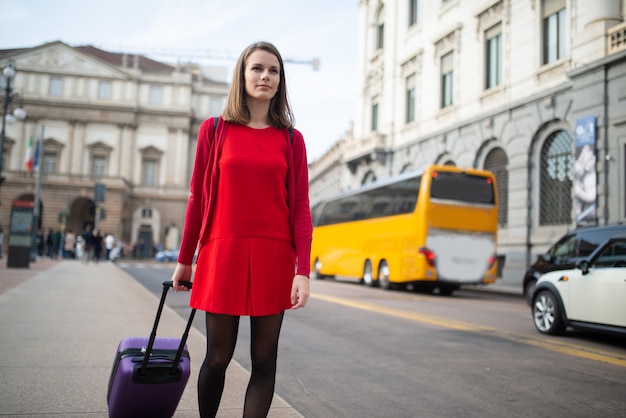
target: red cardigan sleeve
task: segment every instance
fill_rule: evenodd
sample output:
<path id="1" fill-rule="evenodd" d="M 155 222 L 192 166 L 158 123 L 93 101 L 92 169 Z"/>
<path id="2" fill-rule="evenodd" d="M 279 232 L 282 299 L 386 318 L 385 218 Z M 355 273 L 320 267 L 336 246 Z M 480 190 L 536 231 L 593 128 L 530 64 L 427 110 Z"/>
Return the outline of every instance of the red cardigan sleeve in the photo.
<path id="1" fill-rule="evenodd" d="M 211 174 L 207 172 L 207 166 L 209 162 L 210 146 L 212 141 L 214 118 L 209 118 L 202 123 L 199 129 L 196 148 L 195 160 L 190 185 L 190 195 L 188 201 L 185 218 L 182 240 L 178 260 L 179 263 L 187 265 L 192 264 L 194 254 L 197 246 L 203 219 L 203 199 L 208 198 L 203 193 L 203 188 L 206 180 L 205 176 Z"/>
<path id="2" fill-rule="evenodd" d="M 312 237 L 312 219 L 310 210 L 309 195 L 308 167 L 305 143 L 302 135 L 298 130 L 294 130 L 293 143 L 293 168 L 295 191 L 294 189 L 295 198 L 293 227 L 293 237 L 296 254 L 298 262 L 297 273 L 308 277 L 310 273 L 310 260 Z"/>

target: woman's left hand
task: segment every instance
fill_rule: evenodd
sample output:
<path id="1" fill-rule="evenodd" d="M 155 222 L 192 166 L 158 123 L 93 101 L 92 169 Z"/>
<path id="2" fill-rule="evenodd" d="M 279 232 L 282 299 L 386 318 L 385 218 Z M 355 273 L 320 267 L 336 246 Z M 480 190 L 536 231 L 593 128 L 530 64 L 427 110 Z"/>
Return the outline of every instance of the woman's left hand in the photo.
<path id="1" fill-rule="evenodd" d="M 293 280 L 291 292 L 291 297 L 292 309 L 296 309 L 305 307 L 310 294 L 310 289 L 309 278 L 305 276 L 301 275 L 296 275 Z"/>

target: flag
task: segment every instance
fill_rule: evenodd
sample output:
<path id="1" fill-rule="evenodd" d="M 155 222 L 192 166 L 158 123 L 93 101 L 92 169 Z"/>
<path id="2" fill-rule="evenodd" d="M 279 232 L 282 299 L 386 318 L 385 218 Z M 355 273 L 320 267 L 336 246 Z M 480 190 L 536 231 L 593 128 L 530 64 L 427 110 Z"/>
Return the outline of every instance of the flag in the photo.
<path id="1" fill-rule="evenodd" d="M 41 141 L 39 138 L 36 142 L 35 152 L 34 154 L 33 169 L 38 170 L 40 165 L 40 161 L 41 155 L 40 157 L 41 149 Z"/>
<path id="2" fill-rule="evenodd" d="M 29 172 L 32 172 L 33 166 L 33 139 L 32 134 L 30 137 L 28 146 L 26 152 L 25 163 L 26 167 Z"/>

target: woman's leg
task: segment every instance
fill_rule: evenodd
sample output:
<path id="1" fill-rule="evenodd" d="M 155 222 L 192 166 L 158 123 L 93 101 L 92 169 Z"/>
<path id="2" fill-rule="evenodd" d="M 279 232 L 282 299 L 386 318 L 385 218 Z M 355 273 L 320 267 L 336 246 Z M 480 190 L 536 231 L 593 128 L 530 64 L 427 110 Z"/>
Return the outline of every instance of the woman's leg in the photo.
<path id="1" fill-rule="evenodd" d="M 277 361 L 277 355 L 278 343 L 284 312 L 277 315 L 255 317 L 251 317 L 251 351 L 252 369 L 250 381 L 247 389 L 243 414 L 244 418 L 259 417 L 266 417 L 269 411 L 274 392 Z"/>
<path id="2" fill-rule="evenodd" d="M 215 417 L 217 413 L 224 388 L 225 374 L 234 352 L 237 337 L 239 322 L 239 316 L 234 316 L 213 314 L 206 312 L 206 321 L 207 349 L 205 359 L 199 373 L 198 388 L 198 399 L 200 416 L 203 418 L 208 417 Z"/>

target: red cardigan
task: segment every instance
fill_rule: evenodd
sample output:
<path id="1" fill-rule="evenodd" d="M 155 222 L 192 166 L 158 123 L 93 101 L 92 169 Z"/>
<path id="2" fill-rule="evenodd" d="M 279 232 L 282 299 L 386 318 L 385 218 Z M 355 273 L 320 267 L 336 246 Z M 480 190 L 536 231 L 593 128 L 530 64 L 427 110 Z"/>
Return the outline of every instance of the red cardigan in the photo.
<path id="1" fill-rule="evenodd" d="M 218 163 L 228 124 L 221 118 L 213 139 L 214 118 L 206 119 L 200 126 L 193 172 L 190 184 L 190 196 L 188 202 L 182 239 L 178 262 L 187 265 L 192 264 L 194 253 L 198 244 L 203 242 L 209 237 L 208 222 L 212 212 L 217 191 L 217 175 L 219 168 Z M 290 141 L 288 131 L 284 130 L 291 152 L 287 152 L 288 172 L 287 188 L 288 194 L 289 220 L 293 245 L 297 258 L 297 274 L 309 276 L 310 272 L 310 258 L 312 235 L 312 221 L 310 209 L 308 190 L 308 169 L 305 144 L 301 133 L 294 129 L 293 141 Z"/>

